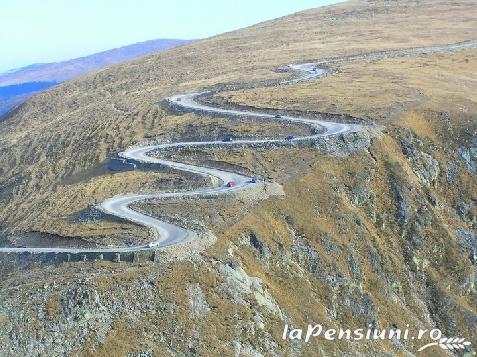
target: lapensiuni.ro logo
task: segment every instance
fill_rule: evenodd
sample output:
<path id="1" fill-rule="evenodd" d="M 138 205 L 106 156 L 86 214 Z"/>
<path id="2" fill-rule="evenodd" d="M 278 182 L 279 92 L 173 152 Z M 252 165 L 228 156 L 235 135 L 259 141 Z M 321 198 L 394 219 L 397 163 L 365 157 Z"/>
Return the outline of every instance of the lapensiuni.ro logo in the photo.
<path id="1" fill-rule="evenodd" d="M 306 329 L 294 328 L 287 324 L 284 328 L 282 338 L 285 340 L 302 340 L 308 343 L 311 338 L 315 338 L 320 337 L 330 341 L 339 340 L 359 341 L 366 340 L 390 340 L 394 339 L 403 341 L 410 340 L 431 340 L 432 342 L 422 345 L 418 350 L 419 352 L 431 347 L 440 347 L 441 349 L 455 351 L 460 350 L 464 350 L 470 347 L 471 343 L 464 338 L 456 337 L 443 337 L 442 332 L 438 329 L 420 329 L 413 334 L 408 324 L 405 329 L 392 328 L 379 330 L 371 325 L 367 328 L 349 329 L 325 329 L 321 324 L 313 325 L 308 325 Z"/>

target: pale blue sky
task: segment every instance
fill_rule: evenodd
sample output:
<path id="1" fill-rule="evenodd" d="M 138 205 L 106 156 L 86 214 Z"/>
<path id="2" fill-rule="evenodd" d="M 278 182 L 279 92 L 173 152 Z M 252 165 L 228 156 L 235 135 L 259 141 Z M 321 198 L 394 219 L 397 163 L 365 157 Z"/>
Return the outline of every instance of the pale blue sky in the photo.
<path id="1" fill-rule="evenodd" d="M 137 42 L 160 38 L 176 38 L 185 39 L 204 38 L 303 10 L 339 2 L 338 0 L 179 0 L 172 1 L 150 0 L 82 0 L 73 1 L 62 0 L 0 0 L 0 72 L 34 63 L 51 62 L 70 59 Z"/>

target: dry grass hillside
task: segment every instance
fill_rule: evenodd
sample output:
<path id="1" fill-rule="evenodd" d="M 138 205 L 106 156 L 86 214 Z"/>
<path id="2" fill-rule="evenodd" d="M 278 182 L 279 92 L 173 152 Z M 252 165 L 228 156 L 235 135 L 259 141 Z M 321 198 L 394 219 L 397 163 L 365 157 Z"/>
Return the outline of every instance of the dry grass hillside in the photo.
<path id="1" fill-rule="evenodd" d="M 476 85 L 477 57 L 477 50 L 469 50 L 451 54 L 437 54 L 431 57 L 427 56 L 388 59 L 377 61 L 365 61 L 346 63 L 341 63 L 334 68 L 338 72 L 319 81 L 305 82 L 289 87 L 285 86 L 220 93 L 221 100 L 236 105 L 247 105 L 259 108 L 275 108 L 293 110 L 305 110 L 329 113 L 346 114 L 361 118 L 366 118 L 381 124 L 399 124 L 401 119 L 399 114 L 410 109 L 424 107 L 434 110 L 444 110 L 455 113 L 471 114 L 476 112 L 477 94 L 474 90 Z"/>
<path id="2" fill-rule="evenodd" d="M 0 355 L 147 356 L 326 356 L 341 355 L 380 356 L 409 355 L 423 344 L 413 341 L 356 342 L 312 340 L 308 343 L 281 339 L 284 323 L 299 327 L 318 322 L 333 328 L 389 327 L 441 328 L 446 336 L 462 336 L 477 344 L 476 271 L 477 183 L 477 112 L 476 49 L 454 53 L 335 64 L 333 74 L 321 80 L 285 86 L 220 93 L 208 100 L 228 105 L 301 111 L 349 114 L 384 126 L 382 134 L 373 138 L 349 136 L 320 141 L 316 145 L 274 149 L 192 150 L 159 154 L 190 162 L 233 168 L 279 182 L 286 196 L 273 196 L 263 201 L 233 196 L 222 200 L 186 200 L 167 204 L 152 201 L 138 205 L 141 210 L 185 224 L 190 222 L 213 231 L 217 241 L 201 253 L 177 261 L 166 251 L 157 263 L 80 262 L 18 270 L 4 265 L 0 293 Z M 172 94 L 196 91 L 218 84 L 245 83 L 284 77 L 270 70 L 280 65 L 373 51 L 448 44 L 477 39 L 477 6 L 474 1 L 403 1 L 352 1 L 319 9 L 313 9 L 83 76 L 33 98 L 0 124 L 0 228 L 7 233 L 43 232 L 108 244 L 143 239 L 148 231 L 131 225 L 107 220 L 77 223 L 77 214 L 93 202 L 118 193 L 163 190 L 195 184 L 194 179 L 174 172 L 139 172 L 111 173 L 106 167 L 110 156 L 129 145 L 155 138 L 177 140 L 213 137 L 229 134 L 245 137 L 297 133 L 304 129 L 215 117 L 171 114 L 159 102 Z M 422 356 L 448 355 L 437 347 Z"/>
<path id="3" fill-rule="evenodd" d="M 28 102 L 0 125 L 0 206 L 1 228 L 11 230 L 50 230 L 67 235 L 83 233 L 74 228 L 61 229 L 75 213 L 83 209 L 91 202 L 104 196 L 99 192 L 75 197 L 61 206 L 61 217 L 57 211 L 56 199 L 46 201 L 43 197 L 72 196 L 72 192 L 88 190 L 84 187 L 94 170 L 105 163 L 112 154 L 147 137 L 168 136 L 194 120 L 188 117 L 171 118 L 157 103 L 171 94 L 198 90 L 219 83 L 251 82 L 281 76 L 270 71 L 273 67 L 290 63 L 379 50 L 453 43 L 476 38 L 475 7 L 473 1 L 444 2 L 426 1 L 353 1 L 333 6 L 311 10 L 212 38 L 162 54 L 152 56 L 120 66 L 113 67 L 87 75 L 39 95 Z M 73 185 L 68 185 L 70 176 L 85 177 Z M 109 180 L 111 176 L 103 175 L 95 181 Z M 45 218 L 38 217 L 38 211 L 48 212 Z"/>

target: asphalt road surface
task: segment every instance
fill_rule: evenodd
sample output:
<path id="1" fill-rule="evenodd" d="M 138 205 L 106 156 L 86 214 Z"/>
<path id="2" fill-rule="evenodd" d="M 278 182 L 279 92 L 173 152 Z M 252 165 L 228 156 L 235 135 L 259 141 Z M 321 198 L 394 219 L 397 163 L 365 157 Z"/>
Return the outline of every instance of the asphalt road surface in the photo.
<path id="1" fill-rule="evenodd" d="M 154 241 L 146 245 L 135 246 L 91 249 L 59 248 L 36 248 L 32 247 L 22 248 L 0 248 L 0 252 L 13 253 L 87 253 L 130 252 L 167 247 L 183 243 L 191 239 L 194 234 L 186 229 L 160 220 L 151 216 L 133 210 L 130 206 L 135 203 L 148 200 L 159 200 L 189 197 L 206 197 L 210 195 L 226 194 L 234 191 L 245 190 L 252 185 L 258 185 L 249 177 L 227 171 L 156 158 L 148 155 L 153 152 L 189 147 L 221 147 L 242 146 L 273 143 L 279 143 L 292 145 L 294 142 L 317 139 L 321 137 L 362 130 L 367 127 L 355 124 L 347 124 L 287 116 L 277 117 L 273 114 L 234 110 L 208 106 L 197 101 L 197 97 L 208 92 L 175 95 L 167 100 L 185 109 L 201 112 L 215 113 L 234 117 L 250 117 L 285 121 L 308 125 L 319 130 L 318 134 L 300 137 L 284 139 L 240 140 L 228 142 L 218 141 L 165 143 L 158 145 L 133 147 L 119 154 L 123 158 L 137 162 L 158 164 L 199 175 L 209 177 L 214 177 L 220 184 L 215 187 L 183 192 L 148 194 L 131 194 L 112 197 L 100 203 L 97 208 L 106 213 L 146 227 L 150 228 L 154 235 Z M 446 52 L 453 52 L 477 47 L 477 40 L 448 46 L 405 50 L 389 51 L 331 59 L 319 62 L 288 66 L 287 70 L 296 74 L 293 78 L 280 84 L 293 84 L 301 81 L 319 79 L 327 73 L 321 66 L 335 62 L 362 60 L 374 60 L 384 58 L 423 55 Z M 235 182 L 237 186 L 229 187 L 225 184 L 231 181 Z"/>

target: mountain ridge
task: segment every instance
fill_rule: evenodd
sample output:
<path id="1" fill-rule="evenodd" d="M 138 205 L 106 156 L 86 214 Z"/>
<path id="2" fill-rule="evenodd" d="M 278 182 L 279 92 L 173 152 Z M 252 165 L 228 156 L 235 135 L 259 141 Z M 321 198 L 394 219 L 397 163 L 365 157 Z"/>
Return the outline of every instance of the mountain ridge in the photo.
<path id="1" fill-rule="evenodd" d="M 22 93 L 14 95 L 0 97 L 0 117 L 32 96 L 40 92 L 42 90 L 29 90 L 36 83 L 43 83 L 43 90 L 65 81 L 92 71 L 126 62 L 144 56 L 194 42 L 194 40 L 162 39 L 156 39 L 137 43 L 116 48 L 69 60 L 49 63 L 37 63 L 0 73 L 0 87 L 5 91 L 10 87 L 16 86 L 22 88 Z"/>
<path id="2" fill-rule="evenodd" d="M 48 63 L 37 63 L 0 73 L 0 86 L 19 84 L 29 82 L 39 82 L 52 81 L 61 82 L 72 78 L 93 70 L 107 66 L 121 63 L 125 61 L 182 45 L 194 42 L 194 40 L 166 39 L 157 39 L 145 41 L 123 46 L 68 60 Z"/>

